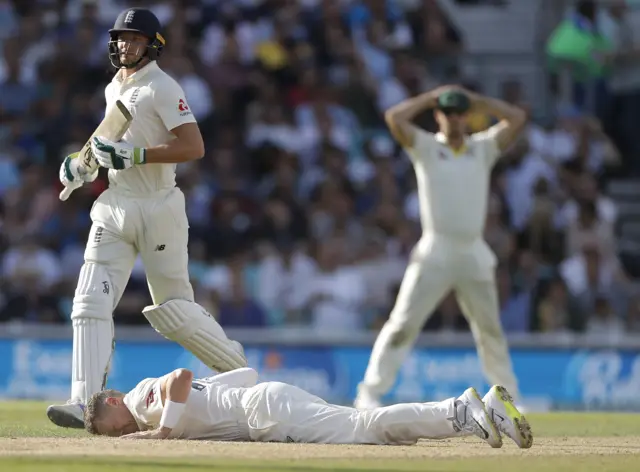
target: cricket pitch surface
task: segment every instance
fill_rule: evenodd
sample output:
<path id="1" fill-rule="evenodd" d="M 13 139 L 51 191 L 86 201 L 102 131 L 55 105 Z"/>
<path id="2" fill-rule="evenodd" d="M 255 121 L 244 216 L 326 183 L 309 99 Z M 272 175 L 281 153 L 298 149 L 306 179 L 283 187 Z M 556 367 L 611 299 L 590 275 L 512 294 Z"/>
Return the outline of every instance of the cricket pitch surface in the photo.
<path id="1" fill-rule="evenodd" d="M 640 470 L 640 415 L 611 413 L 557 413 L 528 415 L 535 434 L 534 446 L 528 450 L 519 450 L 507 437 L 502 449 L 493 449 L 477 438 L 468 438 L 434 441 L 422 441 L 415 446 L 350 446 L 261 443 L 238 443 L 199 441 L 175 441 L 123 440 L 89 436 L 81 431 L 60 429 L 49 423 L 45 415 L 46 403 L 26 402 L 0 402 L 0 470 L 13 472 L 32 471 L 70 472 L 94 470 L 101 472 L 224 471 L 282 472 L 301 471 L 337 471 L 341 472 L 390 471 L 427 471 L 448 472 L 453 471 L 530 472 L 537 471 L 587 472 Z"/>

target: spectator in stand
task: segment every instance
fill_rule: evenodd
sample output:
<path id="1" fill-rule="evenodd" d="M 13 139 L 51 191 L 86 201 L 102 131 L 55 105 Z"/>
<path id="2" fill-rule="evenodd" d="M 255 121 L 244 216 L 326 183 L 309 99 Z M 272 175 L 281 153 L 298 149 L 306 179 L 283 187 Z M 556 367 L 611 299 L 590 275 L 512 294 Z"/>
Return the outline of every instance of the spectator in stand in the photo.
<path id="1" fill-rule="evenodd" d="M 228 326 L 306 326 L 326 332 L 378 329 L 396 295 L 396 289 L 421 233 L 414 174 L 405 154 L 391 140 L 383 119 L 383 111 L 407 97 L 463 77 L 460 54 L 465 52 L 464 38 L 437 0 L 352 1 L 140 0 L 160 17 L 168 40 L 160 62 L 182 85 L 207 142 L 205 159 L 177 167 L 177 180 L 185 195 L 190 225 L 190 270 L 198 300 Z M 4 278 L 0 288 L 0 321 L 68 323 L 69 305 L 86 235 L 89 205 L 107 185 L 104 174 L 63 204 L 58 201 L 58 168 L 63 155 L 80 148 L 103 117 L 104 87 L 112 78 L 103 35 L 123 5 L 121 0 L 85 0 L 9 2 L 0 0 L 0 254 Z M 618 208 L 603 192 L 607 175 L 621 157 L 599 123 L 572 106 L 559 106 L 552 127 L 532 120 L 518 145 L 507 151 L 494 171 L 485 235 L 498 257 L 502 316 L 507 331 L 533 331 L 597 330 L 623 319 L 632 330 L 640 327 L 640 310 L 617 260 L 615 231 Z M 138 262 L 116 315 L 116 323 L 142 323 L 141 309 L 149 303 L 144 272 Z M 425 329 L 429 330 L 469 330 L 454 299 L 447 296 Z M 499 90 L 508 101 L 519 104 L 539 98 L 515 79 L 507 78 Z M 475 116 L 469 124 L 472 130 L 484 130 L 495 117 Z M 627 19 L 621 19 L 619 54 L 631 50 L 626 37 Z M 417 124 L 433 131 L 433 115 L 426 113 L 416 119 Z M 469 76 L 464 81 L 490 90 L 482 76 Z M 618 129 L 631 129 L 627 118 L 619 116 Z M 614 80 L 627 74 L 615 61 Z M 615 90 L 620 100 L 634 87 Z M 596 294 L 608 294 L 607 304 Z"/>

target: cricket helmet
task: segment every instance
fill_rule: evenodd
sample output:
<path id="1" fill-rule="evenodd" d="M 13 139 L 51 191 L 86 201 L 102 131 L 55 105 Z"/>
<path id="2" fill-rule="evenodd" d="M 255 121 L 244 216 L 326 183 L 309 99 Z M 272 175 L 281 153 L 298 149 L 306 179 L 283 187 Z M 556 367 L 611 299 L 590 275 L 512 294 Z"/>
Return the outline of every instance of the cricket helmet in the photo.
<path id="1" fill-rule="evenodd" d="M 141 8 L 130 8 L 123 11 L 118 15 L 113 28 L 109 30 L 110 40 L 108 44 L 109 56 L 112 65 L 117 68 L 133 68 L 137 66 L 144 57 L 148 57 L 151 61 L 157 60 L 160 56 L 166 41 L 160 32 L 161 28 L 160 22 L 153 12 L 147 9 Z M 118 47 L 118 34 L 123 32 L 135 32 L 146 36 L 149 40 L 146 51 L 135 63 L 129 64 L 123 64 L 120 59 L 120 51 Z"/>

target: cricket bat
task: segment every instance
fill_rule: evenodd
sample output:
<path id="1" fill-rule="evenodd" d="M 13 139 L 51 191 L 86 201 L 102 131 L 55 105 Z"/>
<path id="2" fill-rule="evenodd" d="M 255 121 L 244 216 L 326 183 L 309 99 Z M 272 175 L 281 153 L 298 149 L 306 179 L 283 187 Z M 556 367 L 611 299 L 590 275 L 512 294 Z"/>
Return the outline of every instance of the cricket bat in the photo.
<path id="1" fill-rule="evenodd" d="M 82 160 L 80 165 L 90 174 L 96 171 L 99 166 L 92 152 L 91 145 L 92 138 L 96 136 L 102 136 L 112 141 L 120 141 L 128 129 L 133 119 L 132 115 L 123 103 L 118 99 L 113 107 L 108 110 L 103 120 L 96 129 L 77 156 L 77 158 Z M 59 195 L 60 200 L 65 201 L 77 187 L 65 187 Z"/>

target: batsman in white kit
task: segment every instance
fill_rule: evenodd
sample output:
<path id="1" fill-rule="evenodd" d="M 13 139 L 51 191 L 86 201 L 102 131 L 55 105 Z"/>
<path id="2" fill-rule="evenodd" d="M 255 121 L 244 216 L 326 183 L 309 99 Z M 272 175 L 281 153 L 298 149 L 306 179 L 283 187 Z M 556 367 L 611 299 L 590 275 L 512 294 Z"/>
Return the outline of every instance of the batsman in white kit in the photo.
<path id="1" fill-rule="evenodd" d="M 513 143 L 527 120 L 523 111 L 504 102 L 481 96 L 458 87 L 448 86 L 439 88 L 398 104 L 386 112 L 385 119 L 393 135 L 410 156 L 416 174 L 423 234 L 413 251 L 410 263 L 404 276 L 394 308 L 376 340 L 364 378 L 359 386 L 355 406 L 359 408 L 374 408 L 380 405 L 381 398 L 393 386 L 399 369 L 427 320 L 445 296 L 453 289 L 460 307 L 471 328 L 483 370 L 490 383 L 504 386 L 518 399 L 519 393 L 499 315 L 499 307 L 494 274 L 497 259 L 483 238 L 490 186 L 491 170 L 503 151 Z M 502 120 L 484 132 L 466 135 L 465 115 L 471 109 Z M 428 109 L 434 109 L 440 132 L 434 135 L 419 128 L 412 123 L 413 117 Z"/>
<path id="2" fill-rule="evenodd" d="M 105 387 L 114 344 L 114 327 L 112 314 L 122 295 L 138 254 L 144 263 L 149 288 L 154 305 L 144 308 L 143 314 L 155 330 L 166 338 L 179 343 L 212 369 L 223 372 L 247 366 L 242 345 L 227 338 L 223 330 L 204 308 L 196 303 L 188 272 L 188 224 L 183 193 L 175 185 L 176 164 L 201 158 L 204 154 L 203 139 L 180 85 L 157 66 L 156 60 L 161 54 L 165 41 L 160 32 L 160 22 L 150 10 L 131 7 L 120 14 L 111 30 L 108 48 L 111 63 L 118 71 L 105 91 L 106 105 L 105 119 L 82 151 L 66 157 L 60 169 L 60 179 L 64 186 L 62 200 L 84 183 L 95 180 L 100 166 L 108 169 L 109 188 L 98 197 L 91 210 L 92 225 L 74 298 L 71 317 L 73 326 L 73 349 L 71 399 L 67 404 L 49 406 L 47 416 L 58 426 L 80 428 L 84 426 L 84 407 L 91 396 Z"/>
<path id="3" fill-rule="evenodd" d="M 178 369 L 162 377 L 144 379 L 127 395 L 114 390 L 105 390 L 91 396 L 85 414 L 85 428 L 93 434 L 136 439 L 174 439 L 345 444 L 411 445 L 422 439 L 437 439 L 476 435 L 495 448 L 502 447 L 502 431 L 523 448 L 531 447 L 533 440 L 530 430 L 523 436 L 521 424 L 522 416 L 514 406 L 506 389 L 495 385 L 482 400 L 473 388 L 467 389 L 461 396 L 434 403 L 409 403 L 369 410 L 362 410 L 330 404 L 320 398 L 294 386 L 278 382 L 257 383 L 258 373 L 250 368 L 244 368 L 212 377 L 194 380 L 190 370 Z M 491 418 L 502 418 L 498 424 Z"/>

